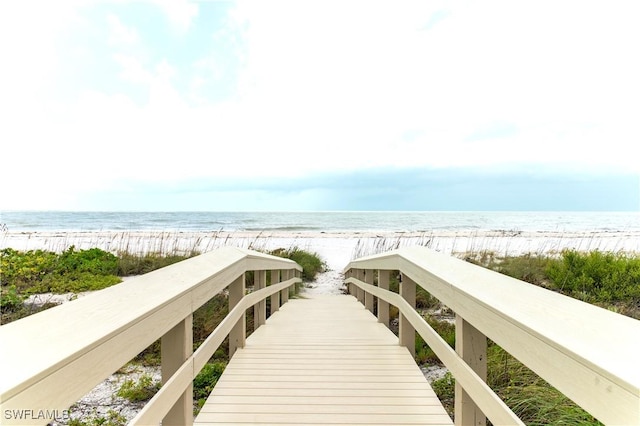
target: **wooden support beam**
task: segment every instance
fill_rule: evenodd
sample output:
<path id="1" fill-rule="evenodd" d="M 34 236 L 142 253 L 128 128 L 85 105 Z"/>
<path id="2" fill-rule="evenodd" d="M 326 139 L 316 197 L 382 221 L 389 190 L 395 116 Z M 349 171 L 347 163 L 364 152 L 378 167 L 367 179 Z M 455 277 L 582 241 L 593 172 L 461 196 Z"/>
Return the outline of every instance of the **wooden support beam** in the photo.
<path id="1" fill-rule="evenodd" d="M 266 322 L 266 300 L 263 299 L 254 306 L 254 331 Z M 262 289 L 266 287 L 266 277 L 267 273 L 266 270 L 262 270 L 258 271 L 254 271 L 254 291 Z"/>
<path id="2" fill-rule="evenodd" d="M 378 297 L 377 305 L 378 321 L 388 327 L 389 327 L 389 303 L 385 301 Z M 390 270 L 378 270 L 378 287 L 382 289 L 389 290 L 390 274 Z"/>
<path id="3" fill-rule="evenodd" d="M 455 350 L 465 363 L 471 367 L 482 380 L 486 382 L 487 372 L 487 337 L 460 316 L 456 315 L 456 337 Z M 464 389 L 456 382 L 455 389 L 455 398 L 454 417 L 456 425 L 463 425 L 484 426 L 486 423 L 486 416 L 479 408 Z"/>
<path id="4" fill-rule="evenodd" d="M 356 286 L 353 284 L 347 284 L 347 290 L 349 294 L 350 295 L 355 297 L 357 292 Z M 354 273 L 353 269 L 349 269 L 349 270 L 345 272 L 345 279 L 352 277 L 354 277 Z"/>
<path id="5" fill-rule="evenodd" d="M 161 339 L 161 362 L 162 382 L 166 383 L 169 379 L 183 364 L 193 353 L 193 317 L 191 313 L 165 334 Z M 189 384 L 187 388 L 174 404 L 162 421 L 162 425 L 185 425 L 193 423 L 193 385 Z"/>
<path id="6" fill-rule="evenodd" d="M 286 288 L 281 291 L 281 306 L 288 302 L 289 298 L 290 288 Z M 290 270 L 283 270 L 281 271 L 282 275 L 282 280 L 285 281 L 293 277 L 292 271 Z"/>
<path id="7" fill-rule="evenodd" d="M 273 315 L 273 313 L 278 311 L 280 306 L 280 292 L 272 294 L 270 301 L 270 315 Z M 270 276 L 271 274 L 271 286 L 281 282 L 280 275 L 280 270 L 272 270 Z"/>
<path id="8" fill-rule="evenodd" d="M 356 299 L 361 303 L 364 305 L 365 301 L 365 294 L 364 290 L 359 287 L 357 287 L 356 292 Z M 364 270 L 362 269 L 355 269 L 354 272 L 354 277 L 360 281 L 364 281 Z"/>
<path id="9" fill-rule="evenodd" d="M 374 311 L 374 296 L 370 293 L 364 291 L 364 300 L 365 298 L 364 304 L 366 309 L 373 313 Z M 373 285 L 374 283 L 374 270 L 369 269 L 367 270 L 363 270 L 364 274 L 364 282 Z"/>
<path id="10" fill-rule="evenodd" d="M 238 348 L 244 348 L 246 337 L 246 315 L 244 312 L 241 318 L 240 318 L 231 331 L 229 335 L 229 359 L 233 356 Z M 238 304 L 245 294 L 245 274 L 242 274 L 229 285 L 229 293 L 228 302 L 230 311 Z"/>
<path id="11" fill-rule="evenodd" d="M 402 313 L 399 314 L 399 345 L 407 347 L 412 356 L 415 356 L 415 329 Z M 403 273 L 399 289 L 400 296 L 406 300 L 411 307 L 415 308 L 416 298 L 416 283 Z"/>

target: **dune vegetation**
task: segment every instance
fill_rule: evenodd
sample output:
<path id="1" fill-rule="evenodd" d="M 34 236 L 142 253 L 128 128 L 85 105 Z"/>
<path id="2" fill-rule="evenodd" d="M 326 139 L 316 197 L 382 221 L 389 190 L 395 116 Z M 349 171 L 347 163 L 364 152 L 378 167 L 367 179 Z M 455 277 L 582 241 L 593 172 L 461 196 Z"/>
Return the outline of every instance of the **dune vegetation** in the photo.
<path id="1" fill-rule="evenodd" d="M 537 285 L 636 319 L 640 319 L 640 257 L 621 253 L 607 253 L 596 251 L 585 253 L 565 249 L 559 256 L 532 255 L 500 257 L 491 252 L 471 253 L 466 256 L 465 260 L 521 280 Z M 597 420 L 493 342 L 488 341 L 488 384 L 527 425 L 568 424 L 601 425 Z M 448 372 L 445 377 L 433 383 L 433 387 L 451 415 L 453 414 L 455 379 Z M 455 326 L 432 318 L 428 320 L 451 346 L 455 348 Z M 435 363 L 439 362 L 427 345 L 418 337 L 416 351 L 418 362 Z"/>

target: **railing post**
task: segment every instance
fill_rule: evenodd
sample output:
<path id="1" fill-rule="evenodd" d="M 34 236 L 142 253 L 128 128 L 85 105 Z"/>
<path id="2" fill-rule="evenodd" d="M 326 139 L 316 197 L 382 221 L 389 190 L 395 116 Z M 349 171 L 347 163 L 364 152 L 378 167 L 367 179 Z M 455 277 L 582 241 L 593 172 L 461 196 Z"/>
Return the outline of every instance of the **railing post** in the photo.
<path id="1" fill-rule="evenodd" d="M 348 294 L 355 297 L 356 293 L 356 288 L 354 284 L 347 284 L 348 286 L 347 288 Z M 345 272 L 345 279 L 349 278 L 354 276 L 353 269 L 349 269 L 349 270 Z"/>
<path id="2" fill-rule="evenodd" d="M 241 317 L 235 325 L 229 334 L 229 359 L 233 356 L 238 348 L 244 348 L 246 336 L 246 313 L 243 313 Z M 229 293 L 228 302 L 230 311 L 238 304 L 245 294 L 245 274 L 242 274 L 229 285 Z"/>
<path id="3" fill-rule="evenodd" d="M 412 356 L 415 356 L 415 329 L 405 317 L 400 312 L 399 317 L 399 345 L 407 347 Z M 411 307 L 415 308 L 416 298 L 416 283 L 404 274 L 402 274 L 399 289 L 400 296 L 404 298 L 408 302 Z"/>
<path id="4" fill-rule="evenodd" d="M 281 290 L 281 305 L 283 305 L 288 302 L 289 296 L 289 288 L 284 288 L 286 289 Z M 289 270 L 282 270 L 282 280 L 285 281 L 291 278 L 291 271 Z"/>
<path id="5" fill-rule="evenodd" d="M 364 290 L 357 286 L 356 291 L 356 297 L 358 301 L 364 305 L 365 301 L 365 294 Z M 355 278 L 360 281 L 364 281 L 364 270 L 360 269 L 355 269 Z"/>
<path id="6" fill-rule="evenodd" d="M 279 310 L 280 302 L 280 292 L 276 292 L 271 296 L 270 303 L 270 315 Z M 280 279 L 280 270 L 271 270 L 271 286 L 281 282 Z"/>
<path id="7" fill-rule="evenodd" d="M 265 324 L 266 320 L 266 300 L 264 299 L 254 305 L 254 331 L 258 329 L 260 326 Z M 261 271 L 254 271 L 254 291 L 262 289 L 266 287 L 266 269 Z"/>
<path id="8" fill-rule="evenodd" d="M 193 316 L 192 313 L 161 337 L 161 363 L 162 380 L 165 384 L 169 379 L 182 365 L 191 355 L 193 351 Z M 177 400 L 162 421 L 162 425 L 189 425 L 193 423 L 193 389 L 191 383 L 185 391 Z"/>
<path id="9" fill-rule="evenodd" d="M 455 349 L 458 354 L 478 375 L 484 381 L 486 381 L 487 371 L 487 337 L 457 314 L 456 319 L 456 332 Z M 455 400 L 454 417 L 456 425 L 467 425 L 484 426 L 486 423 L 486 417 L 473 401 L 462 387 L 456 381 L 455 390 Z"/>
<path id="10" fill-rule="evenodd" d="M 389 327 L 389 303 L 385 301 L 378 297 L 377 307 L 378 321 L 388 327 Z M 378 270 L 378 287 L 382 289 L 389 290 L 390 270 Z"/>
<path id="11" fill-rule="evenodd" d="M 302 271 L 298 271 L 297 269 L 293 269 L 292 272 L 292 277 L 299 278 L 302 280 Z M 296 295 L 296 285 L 298 284 L 294 284 L 290 287 L 291 289 L 293 297 L 294 296 Z M 302 289 L 302 284 L 301 287 Z"/>
<path id="12" fill-rule="evenodd" d="M 374 311 L 374 298 L 373 294 L 365 291 L 364 294 L 364 304 L 366 309 L 373 313 Z M 373 285 L 374 283 L 374 270 L 370 269 L 363 271 L 365 275 L 364 278 L 364 282 Z"/>

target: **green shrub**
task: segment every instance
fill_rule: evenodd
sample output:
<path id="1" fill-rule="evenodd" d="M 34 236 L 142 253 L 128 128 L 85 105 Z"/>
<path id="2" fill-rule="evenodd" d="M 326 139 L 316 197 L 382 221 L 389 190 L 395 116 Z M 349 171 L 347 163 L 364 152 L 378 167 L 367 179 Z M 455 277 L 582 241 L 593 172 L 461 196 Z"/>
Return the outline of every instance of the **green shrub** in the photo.
<path id="1" fill-rule="evenodd" d="M 76 251 L 74 246 L 71 246 L 58 256 L 55 268 L 55 272 L 60 274 L 71 273 L 89 273 L 97 275 L 115 275 L 117 272 L 117 264 L 118 260 L 116 256 L 98 248 Z"/>
<path id="2" fill-rule="evenodd" d="M 486 252 L 468 255 L 465 260 L 524 281 L 560 292 L 571 297 L 607 308 L 621 314 L 640 319 L 640 257 L 629 255 L 595 251 L 584 253 L 573 250 L 562 251 L 560 258 L 530 254 L 519 256 L 496 257 L 495 254 Z"/>
<path id="3" fill-rule="evenodd" d="M 325 265 L 321 258 L 316 253 L 312 253 L 295 247 L 290 249 L 279 249 L 273 250 L 270 254 L 292 260 L 299 264 L 303 268 L 302 277 L 303 281 L 313 281 L 317 274 L 325 270 Z"/>
<path id="4" fill-rule="evenodd" d="M 206 399 L 209 395 L 220 377 L 226 368 L 226 363 L 222 362 L 217 362 L 213 363 L 207 363 L 195 378 L 193 384 L 194 400 Z"/>
<path id="5" fill-rule="evenodd" d="M 440 321 L 428 316 L 426 319 L 427 323 L 440 335 L 451 348 L 455 348 L 455 325 L 445 321 Z M 418 364 L 439 364 L 441 363 L 433 351 L 419 334 L 416 333 L 416 344 L 415 342 L 416 354 L 415 359 Z"/>
<path id="6" fill-rule="evenodd" d="M 416 309 L 427 309 L 434 308 L 440 305 L 440 301 L 429 293 L 419 285 L 416 285 Z"/>
<path id="7" fill-rule="evenodd" d="M 593 303 L 598 302 L 614 303 L 621 302 L 629 302 L 637 304 L 640 300 L 640 258 L 627 257 L 621 254 L 605 253 L 598 251 L 583 253 L 572 250 L 562 251 L 562 260 L 550 264 L 546 271 L 550 279 L 552 288 L 579 299 Z"/>
<path id="8" fill-rule="evenodd" d="M 223 294 L 218 294 L 195 311 L 193 315 L 193 336 L 194 344 L 198 345 L 208 337 L 229 312 L 228 307 L 228 298 Z"/>
<path id="9" fill-rule="evenodd" d="M 95 414 L 87 419 L 72 419 L 68 422 L 68 426 L 125 426 L 127 423 L 127 419 L 123 415 L 119 413 L 114 410 L 108 410 L 107 417 L 99 416 Z"/>
<path id="10" fill-rule="evenodd" d="M 416 309 L 428 309 L 436 307 L 440 304 L 439 300 L 426 291 L 425 289 L 418 285 L 416 285 Z M 391 271 L 389 277 L 389 290 L 396 293 L 399 293 L 400 283 L 400 277 L 401 275 L 399 271 Z M 377 286 L 377 280 L 375 284 Z"/>
<path id="11" fill-rule="evenodd" d="M 0 289 L 0 311 L 4 313 L 7 312 L 14 312 L 22 307 L 23 305 L 24 296 L 20 295 L 17 291 L 15 285 L 9 286 L 2 286 Z"/>
<path id="12" fill-rule="evenodd" d="M 135 362 L 145 366 L 157 366 L 161 365 L 161 338 L 155 341 L 136 356 L 134 359 Z"/>
<path id="13" fill-rule="evenodd" d="M 13 286 L 20 295 L 50 292 L 59 293 L 98 290 L 115 284 L 121 281 L 115 274 L 117 270 L 117 259 L 114 255 L 97 248 L 77 251 L 72 246 L 60 254 L 39 250 L 22 252 L 11 249 L 4 249 L 0 251 L 0 273 L 2 277 L 2 285 L 5 289 Z"/>
<path id="14" fill-rule="evenodd" d="M 602 425 L 597 420 L 558 391 L 497 345 L 489 343 L 487 360 L 488 366 L 487 383 L 506 404 L 525 424 L 539 426 L 552 424 L 557 425 Z M 433 382 L 432 387 L 444 405 L 449 414 L 453 415 L 455 380 L 448 372 L 443 378 Z"/>
<path id="15" fill-rule="evenodd" d="M 97 275 L 90 272 L 76 272 L 65 274 L 53 274 L 46 276 L 38 283 L 25 290 L 25 294 L 34 294 L 51 292 L 54 293 L 75 293 L 87 291 L 94 291 L 103 289 L 119 283 L 122 281 L 119 277 L 112 275 Z"/>
<path id="16" fill-rule="evenodd" d="M 2 280 L 1 286 L 14 285 L 19 289 L 26 288 L 40 281 L 45 276 L 54 272 L 58 255 L 54 254 L 56 253 L 39 250 L 23 252 L 8 248 L 0 250 L 0 276 Z"/>
<path id="17" fill-rule="evenodd" d="M 156 253 L 150 253 L 142 255 L 137 255 L 126 252 L 118 253 L 116 275 L 121 276 L 141 275 L 170 265 L 187 259 L 199 254 L 195 252 L 189 255 L 164 255 Z"/>
<path id="18" fill-rule="evenodd" d="M 150 375 L 146 374 L 141 376 L 137 382 L 131 379 L 125 380 L 121 387 L 117 392 L 117 396 L 124 398 L 132 402 L 136 402 L 149 400 L 159 389 L 161 385 L 159 381 L 154 381 Z"/>
<path id="19" fill-rule="evenodd" d="M 526 282 L 536 285 L 546 287 L 549 280 L 546 272 L 550 265 L 556 263 L 555 259 L 549 257 L 532 254 L 527 254 L 520 256 L 507 257 L 499 259 L 494 259 L 494 263 L 489 264 L 489 268 L 501 273 Z"/>
<path id="20" fill-rule="evenodd" d="M 491 343 L 488 348 L 488 372 L 487 383 L 526 424 L 531 425 L 566 424 L 597 425 L 601 424 L 590 415 L 508 353 L 497 345 Z"/>
<path id="21" fill-rule="evenodd" d="M 455 380 L 451 373 L 447 372 L 443 378 L 434 381 L 431 385 L 432 388 L 442 403 L 449 415 L 453 418 L 454 410 L 455 388 Z"/>

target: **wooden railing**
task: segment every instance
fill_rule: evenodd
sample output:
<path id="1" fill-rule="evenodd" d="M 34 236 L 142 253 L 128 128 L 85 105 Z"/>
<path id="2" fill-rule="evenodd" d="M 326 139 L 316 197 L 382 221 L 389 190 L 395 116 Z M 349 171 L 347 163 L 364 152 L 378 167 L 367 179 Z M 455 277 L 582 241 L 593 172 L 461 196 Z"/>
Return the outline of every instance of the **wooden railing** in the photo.
<path id="1" fill-rule="evenodd" d="M 373 312 L 375 299 L 379 321 L 389 325 L 389 303 L 399 308 L 399 343 L 415 353 L 415 331 L 419 333 L 456 379 L 455 406 L 455 423 L 459 425 L 485 425 L 485 415 L 495 424 L 523 424 L 486 383 L 486 358 L 487 338 L 491 339 L 564 394 L 605 424 L 620 425 L 640 424 L 640 321 L 629 318 L 421 247 L 413 247 L 354 260 L 344 269 L 349 291 Z M 415 310 L 416 283 L 456 313 L 456 347 L 454 352 Z M 390 271 L 400 271 L 401 279 L 399 294 L 388 291 Z"/>
<path id="2" fill-rule="evenodd" d="M 65 413 L 68 407 L 154 342 L 160 338 L 163 385 L 160 390 L 131 423 L 136 424 L 193 424 L 192 381 L 228 335 L 230 355 L 244 345 L 246 325 L 244 312 L 253 305 L 256 327 L 265 322 L 265 299 L 270 296 L 272 313 L 288 300 L 290 288 L 302 280 L 296 275 L 303 269 L 293 261 L 252 251 L 233 248 L 222 248 L 141 276 L 82 298 L 0 327 L 0 424 L 45 424 Z M 192 330 L 193 312 L 225 288 L 229 291 L 229 314 L 204 342 L 193 353 Z M 254 292 L 245 296 L 245 275 L 246 271 L 254 271 Z M 271 285 L 266 288 L 266 273 L 271 270 Z"/>

